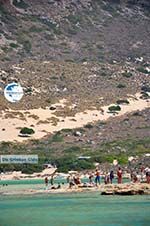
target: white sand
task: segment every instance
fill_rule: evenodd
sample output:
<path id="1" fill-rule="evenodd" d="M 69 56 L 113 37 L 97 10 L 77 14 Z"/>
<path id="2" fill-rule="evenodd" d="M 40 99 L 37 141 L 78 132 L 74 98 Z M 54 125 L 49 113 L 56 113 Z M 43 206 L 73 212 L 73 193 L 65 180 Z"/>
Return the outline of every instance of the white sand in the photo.
<path id="1" fill-rule="evenodd" d="M 50 176 L 58 169 L 56 168 L 47 168 L 45 169 L 41 172 L 35 173 L 28 175 L 30 174 L 24 174 L 20 171 L 14 171 L 9 173 L 1 174 L 0 175 L 0 180 L 6 181 L 4 180 L 19 180 L 24 179 L 22 180 L 27 179 L 27 180 L 30 179 L 42 179 L 46 176 Z"/>
<path id="2" fill-rule="evenodd" d="M 134 98 L 130 98 L 129 100 L 130 104 L 126 105 L 121 105 L 121 111 L 117 114 L 115 115 L 108 113 L 108 107 L 111 105 L 102 107 L 103 111 L 104 109 L 103 115 L 101 111 L 97 110 L 89 110 L 82 112 L 78 113 L 73 117 L 56 117 L 55 115 L 55 111 L 51 111 L 48 109 L 41 109 L 43 108 L 29 110 L 27 114 L 26 112 L 28 111 L 16 111 L 24 114 L 24 118 L 25 116 L 24 120 L 19 118 L 19 116 L 15 116 L 15 118 L 5 118 L 5 114 L 9 112 L 2 112 L 2 114 L 0 117 L 0 142 L 3 141 L 16 141 L 23 142 L 24 140 L 31 139 L 37 139 L 41 138 L 49 133 L 53 133 L 54 131 L 58 131 L 62 129 L 69 128 L 71 128 L 69 129 L 81 127 L 87 124 L 88 123 L 100 120 L 106 120 L 111 117 L 117 117 L 133 111 L 142 110 L 146 109 L 146 108 L 150 107 L 149 101 L 147 100 L 139 99 L 140 94 L 136 94 Z M 21 127 L 31 127 L 31 125 L 35 126 L 33 128 L 35 132 L 30 138 L 23 138 L 18 136 Z M 56 126 L 52 125 L 52 121 L 51 123 L 50 120 L 51 116 L 56 118 L 59 119 L 59 120 Z M 61 102 L 55 105 L 64 107 L 65 105 L 65 101 L 63 100 L 64 101 L 59 101 Z M 38 119 L 34 119 L 33 117 L 29 117 L 29 115 L 35 115 L 39 117 Z M 47 123 L 44 123 L 36 124 L 40 121 L 45 121 L 46 119 Z M 13 114 L 13 111 L 9 110 L 10 114 L 12 112 Z M 74 119 L 74 121 L 71 120 Z"/>

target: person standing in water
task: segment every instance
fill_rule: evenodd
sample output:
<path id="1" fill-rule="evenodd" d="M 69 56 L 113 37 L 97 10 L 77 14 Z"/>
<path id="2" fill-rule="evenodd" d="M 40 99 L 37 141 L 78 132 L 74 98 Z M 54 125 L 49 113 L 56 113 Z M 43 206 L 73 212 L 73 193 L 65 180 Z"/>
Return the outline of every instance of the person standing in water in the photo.
<path id="1" fill-rule="evenodd" d="M 53 187 L 54 183 L 54 177 L 56 173 L 56 169 L 51 175 L 50 182 L 50 183 Z"/>
<path id="2" fill-rule="evenodd" d="M 98 183 L 100 186 L 100 172 L 97 168 L 96 170 L 95 173 L 96 178 L 95 176 L 95 183 L 97 187 Z"/>
<path id="3" fill-rule="evenodd" d="M 92 184 L 93 184 L 93 173 L 90 173 L 89 176 L 89 183 Z"/>
<path id="4" fill-rule="evenodd" d="M 110 172 L 110 183 L 112 184 L 114 177 L 114 173 L 112 169 Z"/>
<path id="5" fill-rule="evenodd" d="M 45 184 L 47 190 L 48 187 L 48 177 L 45 177 Z"/>
<path id="6" fill-rule="evenodd" d="M 122 171 L 120 167 L 119 167 L 117 171 L 117 174 L 118 184 L 121 184 L 122 182 Z"/>

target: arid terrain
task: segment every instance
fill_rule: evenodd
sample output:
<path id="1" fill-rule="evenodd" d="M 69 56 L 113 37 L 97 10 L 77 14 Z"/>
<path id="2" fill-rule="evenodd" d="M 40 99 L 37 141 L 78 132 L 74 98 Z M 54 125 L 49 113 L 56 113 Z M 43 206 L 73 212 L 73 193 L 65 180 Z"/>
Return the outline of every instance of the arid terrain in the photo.
<path id="1" fill-rule="evenodd" d="M 55 163 L 62 170 L 92 168 L 94 162 L 107 162 L 112 163 L 114 158 L 118 158 L 121 164 L 127 164 L 128 157 L 132 155 L 138 159 L 138 163 L 143 162 L 148 163 L 148 157 L 145 161 L 145 154 L 150 152 L 150 113 L 149 106 L 150 82 L 150 0 L 135 1 L 109 0 L 104 1 L 100 0 L 48 0 L 44 1 L 40 0 L 35 1 L 23 0 L 0 0 L 0 154 L 16 154 L 31 153 L 38 154 L 40 158 L 39 166 L 28 166 L 22 170 L 40 170 L 43 163 L 48 162 Z M 11 103 L 6 100 L 3 94 L 5 86 L 12 82 L 19 82 L 23 88 L 24 95 L 19 103 Z M 34 133 L 29 137 L 19 136 L 21 129 L 25 127 L 32 129 Z M 6 169 L 13 170 L 22 166 L 0 166 L 1 170 Z M 79 161 L 78 158 L 83 155 L 91 156 L 90 160 Z M 110 110 L 111 105 L 120 108 L 119 110 Z"/>

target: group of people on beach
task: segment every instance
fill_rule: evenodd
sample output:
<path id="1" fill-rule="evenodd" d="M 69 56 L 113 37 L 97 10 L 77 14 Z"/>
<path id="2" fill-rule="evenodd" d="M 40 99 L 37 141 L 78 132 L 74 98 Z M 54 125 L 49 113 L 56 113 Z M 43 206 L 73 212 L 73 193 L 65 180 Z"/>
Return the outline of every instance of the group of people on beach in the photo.
<path id="1" fill-rule="evenodd" d="M 94 178 L 94 174 L 91 173 L 89 176 L 89 181 L 90 183 L 94 183 L 95 181 L 95 184 L 96 186 L 101 183 L 102 178 L 102 174 L 99 169 L 96 169 L 95 172 L 95 180 Z M 112 185 L 114 177 L 114 172 L 112 169 L 110 172 L 106 172 L 103 176 L 104 180 L 104 183 L 107 184 L 111 183 Z M 122 183 L 122 171 L 120 167 L 119 166 L 117 173 L 117 175 L 118 183 Z M 94 179 L 94 182 L 93 180 L 91 179 Z"/>
<path id="2" fill-rule="evenodd" d="M 122 167 L 118 167 L 116 171 L 112 170 L 109 171 L 104 173 L 98 168 L 93 172 L 89 172 L 88 175 L 88 182 L 86 182 L 82 183 L 80 175 L 78 173 L 70 175 L 67 177 L 67 182 L 69 186 L 69 188 L 71 188 L 75 186 L 80 187 L 94 187 L 94 186 L 98 187 L 98 185 L 100 185 L 102 181 L 102 179 L 104 180 L 104 184 L 112 184 L 115 177 L 117 179 L 117 183 L 120 184 L 124 183 L 123 182 L 123 170 L 120 168 Z M 144 179 L 145 181 L 145 182 L 150 184 L 150 170 L 149 168 L 147 169 L 143 167 L 139 170 L 141 170 L 141 178 L 139 179 L 137 174 L 133 171 L 131 169 L 130 173 L 131 181 L 134 183 L 139 182 L 143 182 Z M 61 185 L 59 183 L 57 187 L 54 186 L 54 175 L 55 174 L 51 175 L 50 181 L 51 189 L 57 189 L 61 188 Z M 45 184 L 47 188 L 49 183 L 48 177 L 45 177 Z"/>
<path id="3" fill-rule="evenodd" d="M 96 186 L 97 188 L 101 183 L 103 177 L 104 179 L 104 183 L 107 184 L 111 183 L 112 185 L 113 181 L 114 177 L 115 177 L 114 175 L 114 171 L 112 170 L 108 173 L 107 171 L 104 176 L 103 174 L 97 167 L 95 171 L 96 172 L 93 172 L 89 173 L 89 178 L 88 176 L 89 182 L 83 183 L 82 185 L 80 177 L 78 174 L 73 176 L 68 175 L 67 181 L 69 184 L 69 188 L 72 188 L 72 186 L 77 185 L 78 187 L 82 186 L 83 187 L 92 187 Z M 122 177 L 123 173 L 121 168 L 119 167 L 117 171 L 117 180 L 119 184 L 122 183 Z"/>
<path id="4" fill-rule="evenodd" d="M 143 182 L 145 180 L 146 183 L 150 184 L 150 168 L 146 167 L 145 169 L 143 166 L 140 169 L 140 179 L 138 173 L 136 171 L 130 170 L 130 174 L 131 182 L 135 182 L 133 183 L 139 182 Z M 104 183 L 107 184 L 112 184 L 115 177 L 114 171 L 112 170 L 109 171 L 111 172 L 106 172 L 105 174 L 99 173 L 101 172 L 97 169 L 96 168 L 95 175 L 95 185 L 100 184 L 101 179 L 103 176 L 104 180 Z M 118 167 L 117 171 L 116 169 L 116 173 L 117 183 L 119 184 L 123 183 L 123 169 L 122 171 L 121 167 Z M 91 180 L 93 176 L 94 179 L 94 175 L 92 174 L 91 174 L 89 176 L 89 180 L 91 184 Z"/>
<path id="5" fill-rule="evenodd" d="M 104 178 L 104 183 L 106 184 L 113 183 L 114 175 L 114 171 L 112 170 L 108 173 L 107 171 L 104 176 L 103 173 L 99 170 L 101 169 L 96 168 L 95 172 L 90 172 L 88 177 L 89 181 L 84 183 L 81 182 L 80 175 L 78 173 L 74 175 L 69 175 L 67 178 L 67 183 L 69 184 L 69 188 L 72 188 L 73 186 L 82 187 L 98 187 L 98 185 L 100 185 L 102 181 L 102 178 Z M 122 183 L 122 169 L 119 167 L 117 171 L 117 177 L 118 183 Z"/>

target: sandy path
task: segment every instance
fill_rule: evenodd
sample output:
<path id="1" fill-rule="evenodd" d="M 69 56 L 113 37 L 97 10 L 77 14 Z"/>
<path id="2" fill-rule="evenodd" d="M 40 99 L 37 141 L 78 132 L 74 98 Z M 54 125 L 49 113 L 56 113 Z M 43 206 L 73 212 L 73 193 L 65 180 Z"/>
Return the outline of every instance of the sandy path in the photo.
<path id="1" fill-rule="evenodd" d="M 50 121 L 51 116 L 56 118 L 55 113 L 55 111 L 51 111 L 48 109 L 33 109 L 27 112 L 25 111 L 18 111 L 24 115 L 24 119 L 16 118 L 5 118 L 6 112 L 2 112 L 2 114 L 0 117 L 0 141 L 17 141 L 21 142 L 27 139 L 37 139 L 41 138 L 49 133 L 53 133 L 54 131 L 58 131 L 62 129 L 69 128 L 71 128 L 69 129 L 81 127 L 87 124 L 88 123 L 100 120 L 106 120 L 111 117 L 117 117 L 133 111 L 142 110 L 146 109 L 146 108 L 150 107 L 150 102 L 147 100 L 139 99 L 139 93 L 138 95 L 137 93 L 136 98 L 137 99 L 133 98 L 128 99 L 130 103 L 131 104 L 125 105 L 121 105 L 121 111 L 116 115 L 115 115 L 108 113 L 108 107 L 111 105 L 102 107 L 103 111 L 104 109 L 103 115 L 101 111 L 97 110 L 89 110 L 82 112 L 76 114 L 75 117 L 67 117 L 63 118 L 61 117 L 57 117 L 58 121 L 56 126 L 52 125 Z M 18 136 L 21 127 L 31 127 L 32 124 L 35 134 L 30 138 L 23 138 Z M 39 118 L 37 119 L 28 116 L 35 115 Z M 42 122 L 43 123 L 37 124 L 40 121 L 44 121 Z M 48 122 L 44 122 L 45 120 Z"/>

